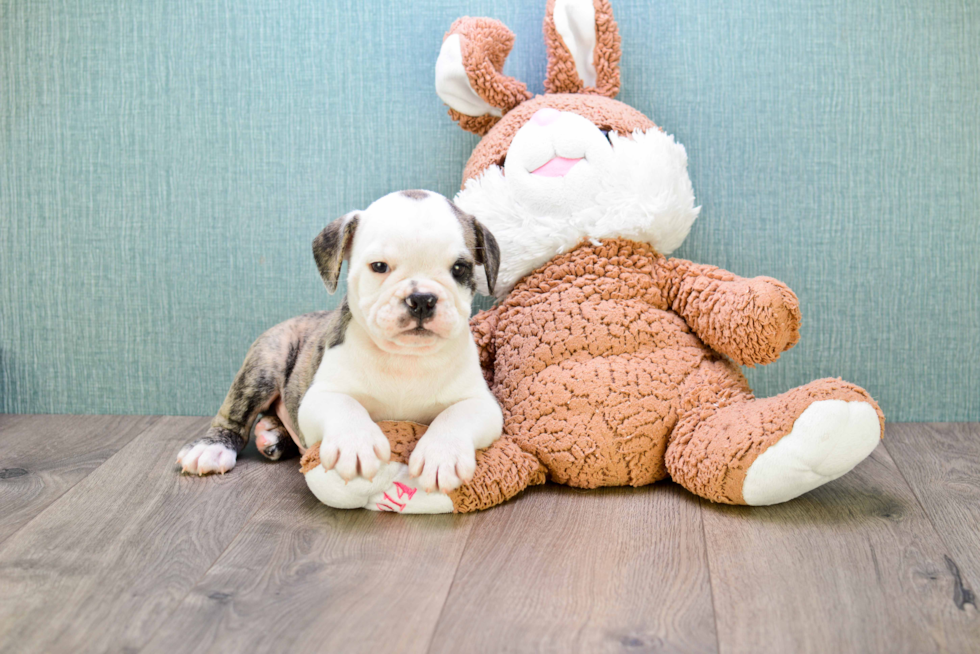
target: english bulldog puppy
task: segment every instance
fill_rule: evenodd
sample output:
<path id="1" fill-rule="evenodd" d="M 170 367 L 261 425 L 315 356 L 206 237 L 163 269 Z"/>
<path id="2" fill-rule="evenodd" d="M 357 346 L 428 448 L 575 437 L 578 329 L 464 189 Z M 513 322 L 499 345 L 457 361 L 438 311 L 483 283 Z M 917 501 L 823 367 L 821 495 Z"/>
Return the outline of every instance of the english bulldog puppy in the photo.
<path id="1" fill-rule="evenodd" d="M 328 292 L 336 292 L 343 262 L 348 260 L 347 293 L 338 309 L 301 315 L 269 329 L 255 341 L 207 433 L 181 448 L 177 460 L 183 472 L 199 475 L 231 471 L 259 415 L 265 414 L 255 427 L 257 448 L 268 458 L 276 459 L 297 446 L 301 452 L 321 440 L 323 501 L 342 508 L 372 507 L 370 499 L 396 481 L 420 489 L 419 504 L 445 504 L 448 493 L 473 477 L 476 450 L 490 446 L 502 433 L 502 413 L 483 376 L 468 324 L 479 270 L 493 289 L 501 256 L 494 238 L 478 221 L 435 192 L 397 191 L 330 223 L 313 241 L 313 255 Z M 375 422 L 383 420 L 405 420 L 430 425 L 406 465 L 389 462 L 390 444 Z"/>

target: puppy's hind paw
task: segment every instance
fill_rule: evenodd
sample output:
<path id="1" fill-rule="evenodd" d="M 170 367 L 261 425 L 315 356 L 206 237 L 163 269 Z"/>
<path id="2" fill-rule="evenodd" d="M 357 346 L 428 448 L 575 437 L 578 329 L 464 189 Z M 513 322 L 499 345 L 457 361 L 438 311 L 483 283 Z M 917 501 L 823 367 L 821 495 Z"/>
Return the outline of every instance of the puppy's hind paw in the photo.
<path id="1" fill-rule="evenodd" d="M 257 449 L 266 458 L 273 461 L 298 455 L 298 449 L 281 421 L 275 415 L 266 415 L 255 424 L 255 441 Z"/>
<path id="2" fill-rule="evenodd" d="M 210 441 L 206 436 L 205 438 L 189 443 L 180 450 L 177 457 L 177 463 L 182 467 L 182 473 L 202 475 L 214 473 L 225 473 L 234 468 L 237 460 L 237 451 L 225 444 Z"/>

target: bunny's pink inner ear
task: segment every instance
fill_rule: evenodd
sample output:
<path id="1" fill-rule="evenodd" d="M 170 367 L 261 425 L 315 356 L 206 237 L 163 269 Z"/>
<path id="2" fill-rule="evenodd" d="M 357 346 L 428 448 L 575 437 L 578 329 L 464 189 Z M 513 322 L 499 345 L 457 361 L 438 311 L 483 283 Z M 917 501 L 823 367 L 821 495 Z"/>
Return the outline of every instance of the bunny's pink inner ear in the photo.
<path id="1" fill-rule="evenodd" d="M 514 34 L 502 23 L 493 19 L 465 17 L 456 21 L 445 36 L 436 65 L 435 81 L 437 94 L 450 108 L 449 115 L 465 129 L 483 136 L 507 111 L 532 97 L 523 83 L 502 73 L 504 63 L 514 43 Z"/>
<path id="2" fill-rule="evenodd" d="M 548 93 L 574 93 L 597 94 L 612 98 L 617 95 L 620 87 L 619 64 L 621 53 L 620 37 L 609 0 L 548 0 L 543 28 L 548 56 L 548 62 L 545 88 Z"/>

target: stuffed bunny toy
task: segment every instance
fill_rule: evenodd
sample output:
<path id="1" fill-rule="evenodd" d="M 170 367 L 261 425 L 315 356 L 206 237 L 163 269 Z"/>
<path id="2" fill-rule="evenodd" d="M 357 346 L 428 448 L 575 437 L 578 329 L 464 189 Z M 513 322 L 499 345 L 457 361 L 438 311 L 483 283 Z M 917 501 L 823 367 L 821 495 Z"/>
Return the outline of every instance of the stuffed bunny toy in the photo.
<path id="1" fill-rule="evenodd" d="M 719 503 L 761 505 L 785 502 L 845 474 L 873 451 L 884 432 L 884 414 L 865 390 L 840 379 L 820 379 L 771 398 L 755 398 L 739 367 L 769 364 L 799 341 L 800 312 L 796 295 L 780 281 L 765 277 L 746 279 L 716 267 L 667 257 L 684 241 L 697 215 L 685 149 L 641 112 L 614 99 L 619 90 L 620 39 L 608 0 L 548 0 L 544 25 L 548 59 L 545 94 L 533 97 L 522 83 L 501 73 L 515 37 L 501 22 L 486 18 L 460 18 L 446 34 L 436 65 L 436 91 L 460 126 L 483 137 L 464 168 L 462 189 L 454 201 L 494 234 L 502 252 L 494 293 L 500 302 L 471 319 L 486 379 L 504 411 L 504 436 L 479 454 L 475 480 L 450 494 L 455 512 L 487 508 L 545 480 L 581 488 L 648 484 L 669 478 L 696 495 Z M 385 423 L 394 458 L 406 457 L 425 426 Z M 404 487 L 368 508 L 410 512 L 415 489 Z M 307 473 L 316 467 L 315 447 L 303 460 Z"/>

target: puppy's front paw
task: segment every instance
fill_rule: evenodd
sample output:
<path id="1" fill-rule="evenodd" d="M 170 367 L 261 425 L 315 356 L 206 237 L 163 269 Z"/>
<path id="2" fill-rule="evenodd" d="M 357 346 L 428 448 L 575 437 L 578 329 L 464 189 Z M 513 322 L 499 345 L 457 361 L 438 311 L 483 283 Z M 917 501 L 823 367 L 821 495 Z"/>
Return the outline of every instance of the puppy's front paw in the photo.
<path id="1" fill-rule="evenodd" d="M 236 450 L 222 443 L 216 443 L 204 438 L 187 444 L 178 453 L 177 462 L 182 468 L 182 472 L 201 475 L 215 473 L 224 473 L 234 468 L 237 458 Z"/>
<path id="2" fill-rule="evenodd" d="M 327 471 L 334 469 L 346 482 L 359 475 L 371 481 L 377 473 L 382 462 L 387 463 L 390 459 L 390 445 L 384 433 L 376 425 L 372 424 L 363 429 L 350 431 L 336 436 L 325 436 L 320 445 L 321 466 Z"/>
<path id="3" fill-rule="evenodd" d="M 472 439 L 462 436 L 444 435 L 428 432 L 419 440 L 409 460 L 409 474 L 419 478 L 419 485 L 428 492 L 435 490 L 447 493 L 458 488 L 464 483 L 472 479 L 476 468 L 475 451 Z"/>

